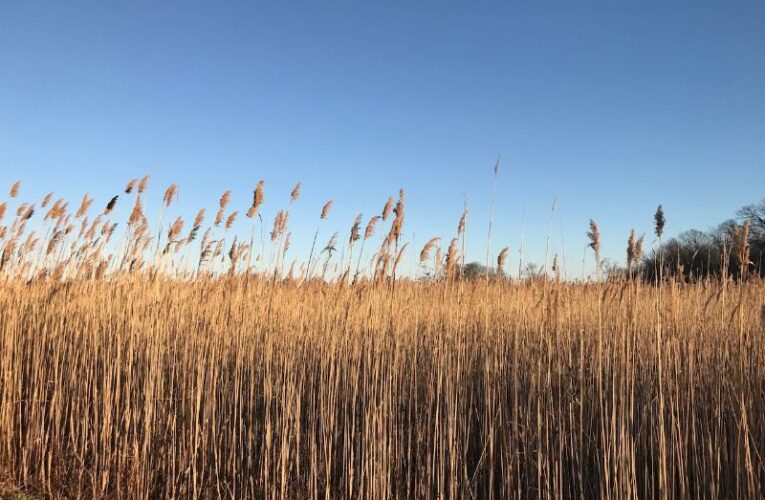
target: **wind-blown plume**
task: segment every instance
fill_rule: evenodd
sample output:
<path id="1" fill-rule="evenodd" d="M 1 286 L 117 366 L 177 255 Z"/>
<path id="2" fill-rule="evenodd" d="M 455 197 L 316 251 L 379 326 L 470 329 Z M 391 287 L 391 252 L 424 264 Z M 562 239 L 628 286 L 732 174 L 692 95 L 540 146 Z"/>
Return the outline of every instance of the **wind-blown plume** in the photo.
<path id="1" fill-rule="evenodd" d="M 169 207 L 173 200 L 177 198 L 178 192 L 178 186 L 174 183 L 169 186 L 165 192 L 163 199 L 166 207 Z"/>
<path id="2" fill-rule="evenodd" d="M 628 272 L 631 272 L 632 267 L 635 261 L 635 256 L 636 234 L 634 229 L 631 229 L 630 235 L 628 239 L 627 252 L 627 260 Z"/>
<path id="3" fill-rule="evenodd" d="M 138 183 L 138 179 L 136 178 L 128 182 L 124 191 L 126 195 L 127 194 L 130 194 Z"/>
<path id="4" fill-rule="evenodd" d="M 105 209 L 103 213 L 105 215 L 109 214 L 114 208 L 117 202 L 119 196 L 114 196 L 107 204 Z"/>
<path id="5" fill-rule="evenodd" d="M 336 252 L 336 241 L 338 237 L 339 232 L 335 232 L 331 237 L 324 249 L 323 251 L 328 253 L 331 255 L 335 250 Z"/>
<path id="6" fill-rule="evenodd" d="M 392 212 L 394 200 L 392 196 L 390 197 L 389 197 L 383 209 L 381 216 L 383 221 L 386 221 Z"/>
<path id="7" fill-rule="evenodd" d="M 600 275 L 600 269 L 601 265 L 600 254 L 600 236 L 598 226 L 596 222 L 592 219 L 590 219 L 590 230 L 586 233 L 590 241 L 588 246 L 594 251 L 596 262 L 596 275 L 599 281 Z"/>
<path id="8" fill-rule="evenodd" d="M 224 192 L 219 201 L 219 207 L 221 210 L 225 210 L 225 209 L 228 204 L 230 200 L 231 192 L 232 191 L 228 190 Z"/>
<path id="9" fill-rule="evenodd" d="M 326 219 L 333 204 L 333 200 L 329 200 L 323 207 L 321 213 L 320 219 L 324 220 L 325 219 Z"/>
<path id="10" fill-rule="evenodd" d="M 362 214 L 358 214 L 353 223 L 349 239 L 349 245 L 356 241 L 360 239 L 360 235 L 359 232 L 362 218 Z"/>
<path id="11" fill-rule="evenodd" d="M 662 237 L 664 230 L 665 222 L 666 222 L 662 205 L 659 205 L 656 211 L 654 216 L 655 228 L 655 233 L 658 238 Z"/>
<path id="12" fill-rule="evenodd" d="M 141 201 L 141 197 L 137 195 L 136 201 L 130 215 L 128 222 L 128 226 L 134 226 L 138 224 L 145 219 L 143 212 Z"/>
<path id="13" fill-rule="evenodd" d="M 90 199 L 87 193 L 84 194 L 81 204 L 77 211 L 75 215 L 76 218 L 79 218 L 85 215 L 92 203 L 94 199 Z"/>
<path id="14" fill-rule="evenodd" d="M 226 221 L 225 227 L 228 231 L 229 228 L 230 230 L 233 225 L 237 217 L 239 212 L 235 211 L 231 214 L 230 214 Z"/>
<path id="15" fill-rule="evenodd" d="M 295 186 L 290 195 L 291 201 L 292 202 L 296 201 L 299 198 L 301 190 L 301 184 L 299 181 Z"/>
<path id="16" fill-rule="evenodd" d="M 260 180 L 257 185 L 255 190 L 253 192 L 253 202 L 246 215 L 249 219 L 250 218 L 254 217 L 257 213 L 264 200 L 264 181 Z"/>
<path id="17" fill-rule="evenodd" d="M 426 260 L 428 260 L 430 256 L 430 253 L 435 245 L 440 241 L 441 237 L 433 237 L 424 245 L 420 253 L 420 264 L 424 264 Z"/>
<path id="18" fill-rule="evenodd" d="M 138 187 L 138 193 L 140 194 L 144 193 L 148 185 L 149 177 L 150 179 L 149 175 L 145 175 L 140 181 Z"/>
<path id="19" fill-rule="evenodd" d="M 509 247 L 505 247 L 499 252 L 497 259 L 497 275 L 502 276 L 504 273 L 504 266 L 509 253 Z"/>
<path id="20" fill-rule="evenodd" d="M 458 238 L 453 238 L 448 248 L 446 257 L 446 261 L 447 279 L 449 280 L 454 277 L 457 264 L 457 248 Z"/>
<path id="21" fill-rule="evenodd" d="M 369 220 L 365 230 L 364 237 L 366 239 L 368 239 L 374 235 L 376 224 L 381 217 L 382 216 L 376 215 Z"/>

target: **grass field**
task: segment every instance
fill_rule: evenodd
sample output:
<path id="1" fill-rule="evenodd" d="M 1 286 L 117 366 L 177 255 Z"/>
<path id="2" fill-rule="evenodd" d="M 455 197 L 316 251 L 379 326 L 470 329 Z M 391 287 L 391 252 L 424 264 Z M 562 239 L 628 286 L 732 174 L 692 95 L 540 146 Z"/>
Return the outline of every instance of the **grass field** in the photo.
<path id="1" fill-rule="evenodd" d="M 351 249 L 347 264 L 323 281 L 332 252 L 317 251 L 319 265 L 294 276 L 281 266 L 289 209 L 273 225 L 270 262 L 251 274 L 248 251 L 255 246 L 233 242 L 228 252 L 215 251 L 219 241 L 205 235 L 193 266 L 174 269 L 178 247 L 196 241 L 170 220 L 160 241 L 150 239 L 147 219 L 134 208 L 126 236 L 110 247 L 109 206 L 100 214 L 101 226 L 68 229 L 87 214 L 61 208 L 49 218 L 48 236 L 33 245 L 23 237 L 28 205 L 4 231 L 0 298 L 0 470 L 19 495 L 94 498 L 672 498 L 762 497 L 765 493 L 765 283 L 758 279 L 647 283 L 637 279 L 573 283 L 551 277 L 519 281 L 499 277 L 460 281 L 458 269 L 461 227 L 445 254 L 440 279 L 417 280 L 395 276 L 404 208 L 402 192 L 398 203 L 389 202 L 377 222 L 389 228 L 372 264 L 358 268 Z M 202 257 L 207 251 L 227 264 L 214 274 Z M 372 238 L 355 222 L 347 245 Z M 251 211 L 253 221 L 259 208 L 256 190 Z M 221 230 L 231 215 L 219 219 Z"/>

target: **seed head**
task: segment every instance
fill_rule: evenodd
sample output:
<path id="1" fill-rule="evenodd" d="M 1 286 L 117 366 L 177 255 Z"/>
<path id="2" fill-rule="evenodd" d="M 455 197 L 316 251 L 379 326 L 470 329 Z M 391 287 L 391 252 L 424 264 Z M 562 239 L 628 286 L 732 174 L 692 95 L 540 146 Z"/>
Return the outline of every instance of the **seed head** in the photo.
<path id="1" fill-rule="evenodd" d="M 362 214 L 358 214 L 353 223 L 349 240 L 349 244 L 351 244 L 361 238 L 359 233 L 362 216 Z"/>
<path id="2" fill-rule="evenodd" d="M 237 217 L 239 212 L 235 211 L 231 214 L 230 214 L 226 221 L 225 228 L 227 229 L 231 229 Z"/>
<path id="3" fill-rule="evenodd" d="M 364 237 L 365 240 L 368 239 L 374 235 L 376 224 L 381 217 L 378 215 L 374 215 L 369 221 L 366 227 Z"/>
<path id="4" fill-rule="evenodd" d="M 424 264 L 425 261 L 429 259 L 431 250 L 437 243 L 441 238 L 439 237 L 433 237 L 425 244 L 421 251 L 420 256 L 420 264 Z"/>
<path id="5" fill-rule="evenodd" d="M 590 231 L 586 233 L 590 241 L 589 246 L 598 255 L 600 251 L 600 238 L 598 226 L 596 222 L 592 219 L 590 219 Z"/>
<path id="6" fill-rule="evenodd" d="M 295 201 L 299 198 L 301 190 L 301 184 L 302 183 L 298 182 L 293 189 L 290 195 L 291 201 Z"/>
<path id="7" fill-rule="evenodd" d="M 326 219 L 333 204 L 333 200 L 329 200 L 323 207 L 321 213 L 321 217 L 319 218 L 323 220 Z"/>
<path id="8" fill-rule="evenodd" d="M 108 203 L 104 211 L 104 215 L 106 215 L 110 213 L 114 208 L 118 199 L 118 196 L 114 196 Z"/>
<path id="9" fill-rule="evenodd" d="M 130 194 L 138 183 L 138 179 L 136 178 L 128 182 L 124 191 L 126 195 L 127 194 Z"/>
<path id="10" fill-rule="evenodd" d="M 231 192 L 232 191 L 228 190 L 224 192 L 219 201 L 219 206 L 221 210 L 224 210 L 228 204 L 230 200 Z"/>
<path id="11" fill-rule="evenodd" d="M 393 197 L 389 197 L 383 209 L 381 216 L 383 221 L 387 220 L 391 213 L 392 212 L 394 200 Z"/>
<path id="12" fill-rule="evenodd" d="M 504 267 L 507 257 L 509 253 L 509 247 L 505 247 L 499 252 L 497 260 L 497 274 L 501 276 L 504 274 Z M 554 265 L 555 268 L 555 262 Z"/>
<path id="13" fill-rule="evenodd" d="M 174 183 L 169 186 L 165 192 L 163 200 L 167 208 L 172 203 L 173 199 L 177 198 L 178 192 L 178 186 Z"/>
<path id="14" fill-rule="evenodd" d="M 664 230 L 665 222 L 666 222 L 662 205 L 659 205 L 656 211 L 654 216 L 655 228 L 655 233 L 657 237 L 661 238 L 663 234 Z"/>
<path id="15" fill-rule="evenodd" d="M 138 188 L 138 193 L 140 194 L 144 193 L 148 185 L 149 177 L 150 179 L 149 175 L 144 175 L 146 176 L 142 177 L 139 183 Z"/>

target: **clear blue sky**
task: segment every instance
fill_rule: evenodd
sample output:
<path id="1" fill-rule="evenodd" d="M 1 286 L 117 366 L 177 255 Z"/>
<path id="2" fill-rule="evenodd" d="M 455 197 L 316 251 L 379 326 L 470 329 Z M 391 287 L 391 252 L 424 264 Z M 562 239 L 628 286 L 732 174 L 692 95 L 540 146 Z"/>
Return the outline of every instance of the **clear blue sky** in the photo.
<path id="1" fill-rule="evenodd" d="M 452 237 L 467 193 L 470 212 L 468 257 L 483 260 L 495 156 L 502 155 L 492 253 L 509 244 L 513 249 L 510 267 L 517 266 L 523 208 L 528 259 L 542 261 L 552 199 L 558 197 L 552 240 L 557 252 L 564 242 L 570 274 L 580 273 L 588 218 L 600 221 L 605 256 L 621 260 L 630 227 L 650 233 L 652 212 L 663 202 L 670 235 L 691 227 L 706 228 L 726 218 L 739 206 L 765 197 L 765 3 L 761 1 L 521 2 L 142 2 L 18 1 L 0 3 L 0 185 L 22 178 L 27 200 L 53 191 L 76 202 L 86 190 L 102 204 L 131 178 L 151 172 L 155 199 L 171 181 L 181 185 L 179 209 L 189 215 L 199 206 L 213 207 L 224 188 L 235 190 L 232 204 L 245 211 L 255 182 L 263 177 L 267 187 L 266 216 L 285 206 L 293 183 L 303 181 L 303 193 L 291 219 L 297 253 L 309 246 L 320 207 L 330 197 L 336 201 L 332 222 L 346 231 L 358 211 L 372 216 L 401 185 L 407 190 L 407 239 L 414 235 L 416 251 L 432 235 Z"/>

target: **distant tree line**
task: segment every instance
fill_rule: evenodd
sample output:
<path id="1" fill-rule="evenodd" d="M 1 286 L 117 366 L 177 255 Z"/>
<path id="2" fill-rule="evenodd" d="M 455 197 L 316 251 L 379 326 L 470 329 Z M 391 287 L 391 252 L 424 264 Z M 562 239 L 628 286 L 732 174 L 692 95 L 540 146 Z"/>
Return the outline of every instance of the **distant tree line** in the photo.
<path id="1" fill-rule="evenodd" d="M 737 211 L 735 218 L 728 219 L 709 231 L 693 229 L 686 231 L 667 241 L 658 249 L 645 256 L 640 265 L 640 274 L 646 280 L 655 281 L 661 268 L 663 277 L 679 278 L 688 281 L 696 281 L 703 278 L 727 276 L 737 279 L 748 276 L 765 276 L 765 199 L 759 202 L 745 206 Z"/>

